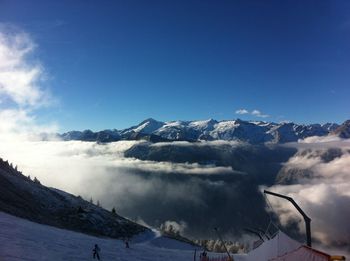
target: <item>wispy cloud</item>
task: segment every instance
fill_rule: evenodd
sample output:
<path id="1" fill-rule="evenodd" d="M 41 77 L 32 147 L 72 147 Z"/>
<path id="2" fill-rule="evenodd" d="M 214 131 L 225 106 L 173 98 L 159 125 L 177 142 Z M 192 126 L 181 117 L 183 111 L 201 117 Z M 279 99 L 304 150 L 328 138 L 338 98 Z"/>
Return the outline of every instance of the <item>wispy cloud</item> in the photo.
<path id="1" fill-rule="evenodd" d="M 255 110 L 252 111 L 251 114 L 258 117 L 264 118 L 271 117 L 269 115 L 265 114 L 264 114 L 260 111 L 255 109 Z"/>
<path id="2" fill-rule="evenodd" d="M 235 113 L 237 114 L 244 115 L 242 114 L 247 114 L 250 112 L 248 110 L 244 109 L 238 109 L 238 111 L 237 109 Z"/>
<path id="3" fill-rule="evenodd" d="M 43 88 L 43 84 L 45 80 L 44 68 L 33 56 L 36 46 L 28 34 L 13 26 L 0 24 L 0 105 L 1 103 L 0 116 L 1 125 L 0 129 L 1 139 L 7 139 L 14 135 L 19 134 L 23 137 L 33 134 L 37 132 L 54 131 L 56 128 L 55 124 L 49 124 L 49 126 L 38 125 L 36 119 L 34 112 L 43 106 L 47 106 L 53 103 L 54 101 L 47 88 Z"/>
<path id="4" fill-rule="evenodd" d="M 249 114 L 250 114 L 257 117 L 266 118 L 271 116 L 267 114 L 263 114 L 260 110 L 254 109 L 253 111 L 249 112 L 249 110 L 245 109 L 237 109 L 235 113 L 240 115 Z"/>
<path id="5" fill-rule="evenodd" d="M 12 28 L 8 29 L 1 25 L 0 38 L 0 92 L 2 100 L 5 98 L 10 99 L 20 106 L 37 106 L 45 101 L 44 97 L 46 92 L 40 87 L 40 81 L 43 74 L 43 69 L 41 65 L 37 63 L 32 63 L 28 57 L 35 49 L 35 45 L 27 34 L 23 32 L 19 32 L 13 33 Z"/>

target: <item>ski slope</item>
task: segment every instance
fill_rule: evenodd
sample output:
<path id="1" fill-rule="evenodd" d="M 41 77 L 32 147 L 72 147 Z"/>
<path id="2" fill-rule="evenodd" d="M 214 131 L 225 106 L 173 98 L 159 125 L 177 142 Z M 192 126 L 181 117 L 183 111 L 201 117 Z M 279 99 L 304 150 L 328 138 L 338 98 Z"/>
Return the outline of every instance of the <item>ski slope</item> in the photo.
<path id="1" fill-rule="evenodd" d="M 0 261 L 14 261 L 23 260 L 30 261 L 47 260 L 54 261 L 64 260 L 66 261 L 93 260 L 92 254 L 92 250 L 95 244 L 98 244 L 101 250 L 101 260 L 140 261 L 190 261 L 194 260 L 194 251 L 196 247 L 179 241 L 160 236 L 156 231 L 151 231 L 145 232 L 137 236 L 130 241 L 130 248 L 126 249 L 123 241 L 109 238 L 96 237 L 76 232 L 70 231 L 36 223 L 7 214 L 0 211 Z M 288 253 L 294 253 L 296 249 L 300 249 L 301 244 L 291 239 L 286 235 L 280 231 L 277 236 L 266 242 L 260 247 L 252 251 L 248 254 L 237 254 L 233 255 L 235 261 L 265 261 L 274 259 L 274 257 L 282 257 Z M 313 254 L 313 260 L 326 260 L 324 256 L 320 257 L 320 252 L 315 252 L 308 249 L 304 250 L 304 256 Z M 208 253 L 209 258 L 224 257 L 224 254 Z M 197 261 L 200 249 L 197 247 Z M 301 260 L 312 260 L 307 258 Z"/>
<path id="2" fill-rule="evenodd" d="M 92 255 L 92 249 L 94 244 L 98 244 L 101 249 L 101 260 L 150 261 L 172 261 L 179 260 L 184 261 L 189 260 L 193 260 L 194 251 L 195 247 L 181 242 L 160 236 L 155 232 L 147 232 L 131 240 L 129 249 L 125 248 L 123 241 L 109 238 L 101 238 L 31 222 L 2 212 L 0 212 L 0 260 L 3 261 L 25 260 L 29 261 L 48 260 L 70 260 L 74 261 L 83 260 L 93 260 Z"/>

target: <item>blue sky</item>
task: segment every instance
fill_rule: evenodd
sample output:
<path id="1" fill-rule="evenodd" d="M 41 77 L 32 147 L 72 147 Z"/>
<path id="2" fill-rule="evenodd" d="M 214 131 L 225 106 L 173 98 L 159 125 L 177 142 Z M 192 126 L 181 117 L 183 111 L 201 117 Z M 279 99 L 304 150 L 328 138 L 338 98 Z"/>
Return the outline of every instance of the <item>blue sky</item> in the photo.
<path id="1" fill-rule="evenodd" d="M 291 120 L 299 123 L 330 122 L 342 122 L 350 117 L 350 3 L 345 1 L 133 1 L 27 1 L 1 0 L 0 5 L 0 23 L 14 26 L 26 32 L 36 45 L 33 59 L 39 60 L 45 70 L 46 79 L 44 85 L 51 90 L 52 95 L 58 102 L 48 107 L 36 109 L 35 114 L 40 122 L 58 122 L 61 131 L 75 129 L 87 129 L 124 128 L 150 117 L 160 120 L 223 119 L 233 119 L 238 117 L 244 119 L 275 121 Z M 236 114 L 239 109 L 245 109 L 250 113 Z"/>

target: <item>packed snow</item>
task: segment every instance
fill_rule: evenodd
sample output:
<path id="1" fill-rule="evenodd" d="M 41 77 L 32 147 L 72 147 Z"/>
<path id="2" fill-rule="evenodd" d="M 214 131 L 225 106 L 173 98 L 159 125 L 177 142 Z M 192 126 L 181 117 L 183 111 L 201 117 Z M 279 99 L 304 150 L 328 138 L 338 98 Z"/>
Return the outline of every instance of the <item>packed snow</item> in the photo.
<path id="1" fill-rule="evenodd" d="M 93 250 L 96 243 L 100 247 L 100 260 L 141 261 L 178 261 L 194 260 L 195 249 L 197 253 L 195 261 L 199 259 L 200 248 L 175 240 L 161 236 L 157 231 L 148 231 L 140 234 L 129 240 L 130 249 L 125 247 L 125 242 L 116 239 L 97 237 L 36 223 L 7 214 L 0 211 L 0 260 L 4 261 L 25 260 L 29 261 L 48 260 L 93 260 Z M 280 230 L 272 239 L 265 242 L 257 248 L 247 254 L 238 254 L 232 255 L 235 261 L 242 261 L 293 260 L 293 255 L 296 249 L 301 251 L 298 255 L 303 257 L 299 260 L 328 260 L 329 256 L 320 252 L 304 247 L 299 243 L 290 238 Z M 216 253 L 207 253 L 211 260 L 225 260 L 225 255 Z M 282 259 L 290 255 L 292 259 Z"/>
<path id="2" fill-rule="evenodd" d="M 130 240 L 130 248 L 126 249 L 123 241 L 115 239 L 97 237 L 40 224 L 35 223 L 1 212 L 0 213 L 0 260 L 5 261 L 31 260 L 35 261 L 42 260 L 93 260 L 92 253 L 92 249 L 97 243 L 101 250 L 100 255 L 102 260 L 106 260 L 135 261 L 140 260 L 144 261 L 193 260 L 195 247 L 191 245 L 165 237 L 161 237 L 157 232 L 146 232 Z M 217 255 L 222 256 L 222 254 L 215 254 Z"/>

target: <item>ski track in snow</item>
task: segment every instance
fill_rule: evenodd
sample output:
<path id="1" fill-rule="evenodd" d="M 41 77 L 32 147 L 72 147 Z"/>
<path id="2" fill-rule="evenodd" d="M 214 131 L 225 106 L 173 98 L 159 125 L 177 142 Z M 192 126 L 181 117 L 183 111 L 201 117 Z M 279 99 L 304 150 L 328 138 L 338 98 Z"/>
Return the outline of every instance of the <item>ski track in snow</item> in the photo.
<path id="1" fill-rule="evenodd" d="M 26 260 L 30 261 L 47 260 L 70 260 L 74 261 L 83 260 L 94 260 L 92 257 L 92 251 L 94 244 L 98 244 L 101 249 L 101 260 L 138 261 L 158 261 L 193 260 L 193 256 L 195 247 L 189 245 L 169 238 L 160 237 L 155 233 L 147 232 L 130 241 L 130 248 L 126 249 L 123 241 L 115 239 L 96 237 L 80 233 L 35 223 L 1 212 L 0 213 L 0 260 L 5 261 Z"/>

